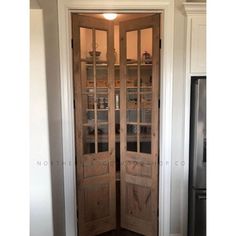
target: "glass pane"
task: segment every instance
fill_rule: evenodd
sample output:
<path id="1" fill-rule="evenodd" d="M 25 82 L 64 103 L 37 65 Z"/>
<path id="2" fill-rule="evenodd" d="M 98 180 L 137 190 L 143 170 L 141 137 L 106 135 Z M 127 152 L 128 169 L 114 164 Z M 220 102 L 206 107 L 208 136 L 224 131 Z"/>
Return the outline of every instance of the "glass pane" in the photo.
<path id="1" fill-rule="evenodd" d="M 83 152 L 84 154 L 95 153 L 95 146 L 94 131 L 94 127 L 92 126 L 87 126 L 89 127 L 84 127 L 83 130 Z"/>
<path id="2" fill-rule="evenodd" d="M 97 88 L 107 88 L 108 84 L 107 85 L 108 81 L 108 67 L 105 65 L 96 65 L 96 82 Z"/>
<path id="3" fill-rule="evenodd" d="M 137 110 L 127 110 L 127 122 L 137 122 Z"/>
<path id="4" fill-rule="evenodd" d="M 151 153 L 151 126 L 140 126 L 140 152 L 143 153 Z"/>
<path id="5" fill-rule="evenodd" d="M 137 88 L 127 88 L 127 93 L 132 94 L 137 94 Z"/>
<path id="6" fill-rule="evenodd" d="M 81 55 L 81 59 L 83 60 L 87 60 L 87 63 L 92 63 L 92 58 L 89 54 L 89 51 L 91 51 L 92 45 L 92 29 L 84 28 L 81 27 L 80 30 L 80 43 Z"/>
<path id="7" fill-rule="evenodd" d="M 152 28 L 149 28 L 141 30 L 141 45 L 142 61 L 143 64 L 151 64 L 152 62 Z"/>
<path id="8" fill-rule="evenodd" d="M 83 97 L 84 103 L 83 104 L 85 108 L 90 109 L 94 109 L 94 101 L 95 103 L 94 99 L 94 95 L 92 94 L 89 94 L 81 96 Z M 85 102 L 87 99 L 87 104 L 85 104 Z"/>
<path id="9" fill-rule="evenodd" d="M 108 95 L 105 93 L 97 93 L 97 109 L 100 109 L 98 110 L 103 109 L 101 110 L 105 109 L 108 109 Z"/>
<path id="10" fill-rule="evenodd" d="M 131 66 L 127 65 L 127 77 L 126 84 L 127 88 L 136 88 L 138 83 L 138 71 L 137 66 Z"/>
<path id="11" fill-rule="evenodd" d="M 91 92 L 93 91 L 89 91 L 88 89 L 93 89 L 94 87 L 94 80 L 93 76 L 94 78 L 93 68 L 91 64 L 87 64 L 87 62 L 85 61 L 81 61 L 81 69 L 80 73 L 81 79 L 81 83 L 83 91 L 83 92 L 86 91 L 86 88 L 88 91 L 86 92 Z"/>
<path id="12" fill-rule="evenodd" d="M 140 92 L 143 93 L 152 93 L 152 88 L 150 87 L 151 88 L 143 87 L 145 88 L 140 88 Z"/>
<path id="13" fill-rule="evenodd" d="M 140 122 L 143 123 L 150 123 L 151 125 L 151 118 L 152 112 L 151 114 L 151 109 L 141 109 L 140 112 Z"/>
<path id="14" fill-rule="evenodd" d="M 97 64 L 104 63 L 107 61 L 107 32 L 102 30 L 97 30 L 95 31 L 96 35 L 96 62 Z M 91 53 L 93 53 L 92 51 Z"/>
<path id="15" fill-rule="evenodd" d="M 108 141 L 109 143 L 108 134 L 108 125 L 98 125 L 98 152 L 103 152 L 108 151 Z"/>
<path id="16" fill-rule="evenodd" d="M 127 109 L 135 109 L 135 110 L 137 109 L 138 95 L 137 93 L 127 93 Z"/>
<path id="17" fill-rule="evenodd" d="M 127 63 L 137 63 L 138 54 L 137 51 L 137 35 L 138 35 L 137 31 L 130 31 L 129 33 L 128 31 L 126 35 L 127 39 L 127 44 L 126 46 L 127 50 L 126 54 L 127 52 Z"/>
<path id="18" fill-rule="evenodd" d="M 86 87 L 91 89 L 94 88 L 94 70 L 92 65 L 90 64 L 86 64 L 83 62 L 82 61 L 81 72 L 82 85 L 83 89 L 86 85 Z M 85 82 L 86 80 L 86 84 Z"/>
<path id="19" fill-rule="evenodd" d="M 152 65 L 143 65 L 141 66 L 140 75 L 140 86 L 143 87 L 148 87 L 152 86 Z"/>
<path id="20" fill-rule="evenodd" d="M 137 125 L 129 124 L 127 124 L 127 136 L 130 136 L 135 135 L 136 137 L 137 131 Z"/>
<path id="21" fill-rule="evenodd" d="M 83 114 L 86 114 L 86 119 L 83 123 L 83 124 L 91 126 L 95 125 L 94 124 L 94 111 L 91 111 L 89 110 L 85 113 Z"/>
<path id="22" fill-rule="evenodd" d="M 104 122 L 108 122 L 108 110 L 104 110 L 106 111 L 98 111 L 97 114 L 98 123 Z"/>
<path id="23" fill-rule="evenodd" d="M 120 88 L 120 72 L 119 67 L 117 64 L 115 67 L 115 86 L 116 88 Z"/>
<path id="24" fill-rule="evenodd" d="M 151 109 L 152 107 L 152 94 L 150 93 L 143 93 L 141 94 L 140 95 L 140 107 L 144 109 L 147 108 Z"/>
<path id="25" fill-rule="evenodd" d="M 89 122 L 90 121 L 94 119 L 94 98 L 93 94 L 83 94 L 82 97 L 82 110 L 83 124 L 88 124 Z"/>
<path id="26" fill-rule="evenodd" d="M 127 151 L 137 151 L 137 125 L 132 125 L 128 124 L 127 127 Z"/>

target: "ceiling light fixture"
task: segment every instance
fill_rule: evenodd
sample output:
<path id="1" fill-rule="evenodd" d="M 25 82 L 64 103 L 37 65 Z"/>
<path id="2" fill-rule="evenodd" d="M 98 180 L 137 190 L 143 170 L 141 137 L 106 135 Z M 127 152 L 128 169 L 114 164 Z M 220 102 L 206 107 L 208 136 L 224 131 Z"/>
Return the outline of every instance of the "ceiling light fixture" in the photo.
<path id="1" fill-rule="evenodd" d="M 104 13 L 103 15 L 105 19 L 110 20 L 114 20 L 117 16 L 117 14 L 115 13 Z"/>

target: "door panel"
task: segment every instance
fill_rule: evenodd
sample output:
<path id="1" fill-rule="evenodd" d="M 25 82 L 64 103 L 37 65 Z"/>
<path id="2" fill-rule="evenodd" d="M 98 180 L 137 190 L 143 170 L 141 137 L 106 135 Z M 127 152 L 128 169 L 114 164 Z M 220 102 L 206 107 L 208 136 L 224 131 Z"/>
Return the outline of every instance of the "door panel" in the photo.
<path id="1" fill-rule="evenodd" d="M 121 225 L 122 227 L 144 235 L 149 235 L 156 236 L 158 233 L 158 172 L 159 126 L 159 110 L 158 106 L 159 94 L 159 60 L 160 55 L 159 50 L 159 38 L 160 23 L 159 14 L 147 17 L 128 21 L 120 23 L 120 39 L 121 61 L 120 69 L 121 97 L 121 196 Z"/>
<path id="2" fill-rule="evenodd" d="M 114 110 L 114 54 L 113 23 L 105 20 L 82 16 L 72 13 L 73 57 L 74 92 L 75 106 L 75 128 L 76 150 L 77 172 L 77 183 L 78 227 L 80 236 L 96 235 L 116 228 L 115 209 L 116 200 L 115 191 L 115 163 Z M 104 53 L 98 55 L 100 50 Z"/>
<path id="3" fill-rule="evenodd" d="M 195 210 L 196 210 L 195 215 L 195 236 L 206 236 L 206 191 L 196 191 L 195 199 L 196 203 Z"/>

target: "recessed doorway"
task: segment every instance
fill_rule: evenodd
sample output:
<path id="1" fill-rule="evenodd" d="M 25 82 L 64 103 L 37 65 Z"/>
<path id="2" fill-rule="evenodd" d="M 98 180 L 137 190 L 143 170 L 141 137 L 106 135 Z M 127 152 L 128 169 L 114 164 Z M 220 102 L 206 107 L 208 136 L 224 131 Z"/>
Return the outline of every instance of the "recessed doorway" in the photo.
<path id="1" fill-rule="evenodd" d="M 160 75 L 160 14 L 118 14 L 117 19 L 113 21 L 104 20 L 102 14 L 84 14 L 72 13 L 73 59 L 73 80 L 75 112 L 75 128 L 77 175 L 77 196 L 79 236 L 108 234 L 124 235 L 124 231 L 128 235 L 158 235 L 158 181 L 159 133 Z"/>

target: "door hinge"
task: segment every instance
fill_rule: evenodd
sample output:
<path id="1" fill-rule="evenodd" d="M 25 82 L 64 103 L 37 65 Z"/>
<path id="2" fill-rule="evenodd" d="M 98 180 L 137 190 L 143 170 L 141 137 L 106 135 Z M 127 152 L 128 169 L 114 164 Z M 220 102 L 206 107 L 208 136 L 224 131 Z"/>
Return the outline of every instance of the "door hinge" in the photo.
<path id="1" fill-rule="evenodd" d="M 161 50 L 162 46 L 162 40 L 160 38 L 159 43 L 159 47 Z"/>
<path id="2" fill-rule="evenodd" d="M 73 39 L 71 39 L 71 47 L 73 50 Z"/>
<path id="3" fill-rule="evenodd" d="M 75 98 L 73 101 L 73 107 L 75 110 L 75 104 L 76 106 Z"/>
<path id="4" fill-rule="evenodd" d="M 160 99 L 158 99 L 158 108 L 160 108 Z"/>

